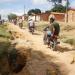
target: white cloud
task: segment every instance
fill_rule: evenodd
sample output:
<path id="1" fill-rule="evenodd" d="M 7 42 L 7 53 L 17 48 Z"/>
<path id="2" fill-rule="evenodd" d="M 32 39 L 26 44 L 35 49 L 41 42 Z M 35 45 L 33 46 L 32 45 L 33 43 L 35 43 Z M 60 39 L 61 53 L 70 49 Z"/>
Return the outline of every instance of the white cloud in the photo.
<path id="1" fill-rule="evenodd" d="M 48 3 L 47 0 L 32 0 L 33 4 L 44 4 Z"/>
<path id="2" fill-rule="evenodd" d="M 66 5 L 66 1 L 64 0 L 62 0 L 62 5 L 66 6 L 64 5 Z"/>
<path id="3" fill-rule="evenodd" d="M 19 16 L 23 15 L 24 13 L 24 11 L 23 10 L 19 10 L 7 9 L 0 9 L 0 13 L 2 17 L 2 19 L 7 19 L 7 15 L 11 13 L 13 13 Z M 26 12 L 27 14 L 27 9 Z"/>

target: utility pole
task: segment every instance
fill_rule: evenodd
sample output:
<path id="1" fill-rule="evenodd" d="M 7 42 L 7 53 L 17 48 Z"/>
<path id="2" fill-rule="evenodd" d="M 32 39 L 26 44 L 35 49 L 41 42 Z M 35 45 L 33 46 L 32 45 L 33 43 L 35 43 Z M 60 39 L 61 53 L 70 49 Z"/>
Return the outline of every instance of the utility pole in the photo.
<path id="1" fill-rule="evenodd" d="M 66 4 L 66 23 L 68 23 L 68 0 L 65 1 L 67 1 Z"/>
<path id="2" fill-rule="evenodd" d="M 25 19 L 25 4 L 24 6 L 24 21 Z"/>

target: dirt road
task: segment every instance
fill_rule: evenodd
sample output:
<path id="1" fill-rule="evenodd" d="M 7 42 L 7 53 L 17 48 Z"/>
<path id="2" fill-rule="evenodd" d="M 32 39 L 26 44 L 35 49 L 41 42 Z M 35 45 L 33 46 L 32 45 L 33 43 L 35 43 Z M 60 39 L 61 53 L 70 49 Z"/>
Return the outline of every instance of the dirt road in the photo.
<path id="1" fill-rule="evenodd" d="M 64 52 L 61 52 L 61 48 L 60 47 L 59 51 L 54 51 L 48 48 L 47 47 L 47 46 L 43 44 L 43 35 L 40 31 L 39 34 L 37 30 L 35 33 L 35 35 L 30 34 L 27 29 L 20 29 L 19 27 L 12 24 L 9 24 L 8 29 L 9 30 L 13 32 L 13 35 L 15 31 L 17 33 L 15 33 L 16 35 L 14 36 L 15 40 L 19 43 L 20 42 L 24 43 L 25 40 L 29 41 L 31 45 L 30 46 L 32 49 L 32 54 L 31 61 L 28 62 L 28 64 L 30 64 L 28 67 L 30 73 L 29 75 L 63 75 L 59 73 L 62 72 L 63 74 L 64 75 L 75 75 L 75 63 L 71 64 L 71 63 L 73 60 L 74 57 L 75 59 L 75 51 L 68 51 L 72 48 L 70 46 L 62 43 L 60 45 L 64 46 L 63 47 Z M 28 74 L 25 74 L 25 68 L 22 70 L 23 71 L 16 75 L 26 75 Z M 59 66 L 59 68 L 56 67 Z M 19 40 L 16 39 L 18 38 Z M 24 44 L 19 44 L 22 45 Z M 58 71 L 56 70 L 59 69 Z M 58 72 L 59 74 L 56 73 Z M 23 52 L 22 50 L 21 52 Z M 65 47 L 67 48 L 64 48 Z"/>

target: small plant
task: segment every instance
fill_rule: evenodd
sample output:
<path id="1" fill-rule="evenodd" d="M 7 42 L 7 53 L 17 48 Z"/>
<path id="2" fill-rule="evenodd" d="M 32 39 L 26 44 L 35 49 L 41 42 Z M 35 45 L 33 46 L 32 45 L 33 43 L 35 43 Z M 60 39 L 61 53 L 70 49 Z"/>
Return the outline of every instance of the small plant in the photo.
<path id="1" fill-rule="evenodd" d="M 70 30 L 74 30 L 75 28 L 75 27 L 68 25 L 64 27 L 63 30 L 70 31 Z"/>
<path id="2" fill-rule="evenodd" d="M 6 53 L 9 46 L 10 46 L 10 42 L 9 41 L 10 35 L 7 31 L 7 25 L 1 25 L 0 28 L 0 56 L 1 58 L 5 56 L 5 52 Z"/>
<path id="3" fill-rule="evenodd" d="M 7 25 L 1 25 L 0 28 L 0 37 L 9 38 L 10 36 L 10 35 L 7 31 Z"/>
<path id="4" fill-rule="evenodd" d="M 43 31 L 43 30 L 47 25 L 48 27 L 48 22 L 42 21 L 41 21 L 37 23 L 36 29 L 39 31 Z"/>
<path id="5" fill-rule="evenodd" d="M 70 44 L 71 45 L 75 45 L 75 39 L 68 39 L 63 42 Z"/>

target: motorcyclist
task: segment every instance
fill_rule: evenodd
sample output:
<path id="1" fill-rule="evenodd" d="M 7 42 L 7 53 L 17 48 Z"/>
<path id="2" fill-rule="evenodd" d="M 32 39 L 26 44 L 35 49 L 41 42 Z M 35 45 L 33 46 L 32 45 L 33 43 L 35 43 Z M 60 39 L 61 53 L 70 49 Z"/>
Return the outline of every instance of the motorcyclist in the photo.
<path id="1" fill-rule="evenodd" d="M 59 24 L 56 22 L 54 17 L 51 17 L 50 20 L 50 24 L 43 30 L 46 31 L 44 36 L 44 40 L 47 41 L 48 46 L 49 47 L 50 46 L 50 42 L 49 41 L 52 40 L 57 41 L 58 35 L 59 37 L 60 28 Z M 50 38 L 48 41 L 46 40 L 49 38 Z M 48 32 L 48 33 L 47 34 L 47 32 Z"/>
<path id="2" fill-rule="evenodd" d="M 19 19 L 19 27 L 22 28 L 23 26 L 23 20 L 21 19 Z"/>
<path id="3" fill-rule="evenodd" d="M 35 24 L 33 20 L 34 19 L 30 19 L 28 22 L 28 27 L 30 32 L 34 32 Z"/>

